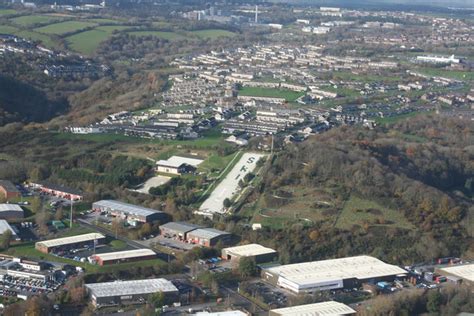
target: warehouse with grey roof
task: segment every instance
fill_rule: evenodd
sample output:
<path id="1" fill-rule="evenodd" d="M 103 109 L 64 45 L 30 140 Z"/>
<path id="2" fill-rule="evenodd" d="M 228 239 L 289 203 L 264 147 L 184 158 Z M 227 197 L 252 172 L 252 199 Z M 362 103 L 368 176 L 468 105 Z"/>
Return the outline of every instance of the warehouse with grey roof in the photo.
<path id="1" fill-rule="evenodd" d="M 232 237 L 230 233 L 212 228 L 200 228 L 190 231 L 187 235 L 187 240 L 192 243 L 208 247 L 212 247 L 216 245 L 220 242 L 226 244 L 230 242 Z"/>
<path id="2" fill-rule="evenodd" d="M 102 200 L 93 203 L 92 208 L 93 210 L 108 213 L 114 216 L 119 217 L 127 221 L 132 222 L 134 221 L 144 223 L 150 222 L 158 220 L 166 220 L 168 217 L 166 213 L 153 209 L 131 204 L 113 200 Z"/>
<path id="3" fill-rule="evenodd" d="M 192 231 L 199 228 L 203 228 L 201 226 L 189 223 L 183 222 L 170 222 L 163 225 L 160 225 L 159 227 L 161 235 L 168 238 L 175 238 L 181 240 L 186 240 L 187 238 L 187 234 Z"/>
<path id="4" fill-rule="evenodd" d="M 179 296 L 179 292 L 175 285 L 172 282 L 162 278 L 156 278 L 154 279 L 149 279 L 125 281 L 121 281 L 97 283 L 85 284 L 85 288 L 90 296 L 93 305 L 97 307 L 102 306 L 111 306 L 121 304 L 125 305 L 130 304 L 145 303 L 150 295 L 156 293 L 160 292 L 164 294 L 166 303 L 176 302 Z"/>
<path id="5" fill-rule="evenodd" d="M 13 219 L 24 218 L 24 210 L 19 205 L 15 204 L 0 204 L 0 219 Z"/>

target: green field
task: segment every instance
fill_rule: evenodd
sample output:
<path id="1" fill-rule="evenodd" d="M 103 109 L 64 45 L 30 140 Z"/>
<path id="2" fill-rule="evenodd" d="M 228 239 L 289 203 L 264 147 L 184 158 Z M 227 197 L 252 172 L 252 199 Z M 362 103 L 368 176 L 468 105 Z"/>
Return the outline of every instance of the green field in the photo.
<path id="1" fill-rule="evenodd" d="M 436 68 L 421 68 L 417 70 L 417 72 L 430 76 L 435 76 L 449 78 L 453 79 L 460 80 L 474 81 L 474 72 L 472 71 L 462 71 L 448 70 Z"/>
<path id="2" fill-rule="evenodd" d="M 43 24 L 48 24 L 55 21 L 64 19 L 61 17 L 54 16 L 40 15 L 28 15 L 26 16 L 22 16 L 12 19 L 11 21 L 15 24 L 25 27 L 30 27 L 34 25 Z"/>
<path id="3" fill-rule="evenodd" d="M 133 35 L 138 37 L 151 36 L 157 37 L 162 39 L 171 40 L 175 40 L 184 39 L 184 36 L 174 32 L 156 31 L 129 31 L 128 34 Z"/>
<path id="4" fill-rule="evenodd" d="M 193 31 L 189 33 L 195 35 L 200 38 L 211 39 L 213 39 L 221 37 L 232 37 L 236 35 L 235 33 L 225 30 L 213 29 L 209 29 L 207 30 L 203 30 Z"/>
<path id="5" fill-rule="evenodd" d="M 72 50 L 85 54 L 91 54 L 97 49 L 100 44 L 112 36 L 113 32 L 123 30 L 129 28 L 126 26 L 115 26 L 101 26 L 91 30 L 72 35 L 66 38 L 67 42 Z"/>
<path id="6" fill-rule="evenodd" d="M 289 90 L 281 89 L 262 88 L 258 87 L 244 87 L 239 91 L 239 95 L 246 96 L 266 97 L 283 98 L 288 102 L 292 102 L 305 94 L 304 92 L 297 92 Z"/>
<path id="7" fill-rule="evenodd" d="M 58 43 L 53 39 L 50 36 L 32 31 L 28 31 L 24 30 L 26 31 L 21 31 L 17 33 L 18 36 L 34 41 L 39 41 L 43 45 L 48 48 L 56 48 L 58 47 Z"/>
<path id="8" fill-rule="evenodd" d="M 96 18 L 92 19 L 87 19 L 88 23 L 89 22 L 100 24 L 119 24 L 123 22 L 123 21 L 113 19 L 101 18 Z"/>
<path id="9" fill-rule="evenodd" d="M 18 31 L 19 33 L 19 29 L 16 28 L 12 26 L 4 25 L 0 25 L 0 34 L 3 34 L 16 35 Z"/>
<path id="10" fill-rule="evenodd" d="M 96 24 L 94 23 L 82 21 L 65 21 L 67 22 L 62 22 L 48 25 L 43 27 L 37 28 L 34 30 L 41 33 L 61 35 L 74 32 L 79 31 L 86 28 L 95 26 Z"/>
<path id="11" fill-rule="evenodd" d="M 340 214 L 336 223 L 336 227 L 344 229 L 349 229 L 354 225 L 358 225 L 362 226 L 366 221 L 369 225 L 390 226 L 408 229 L 412 229 L 412 224 L 410 224 L 403 214 L 403 211 L 392 209 L 385 205 L 382 205 L 374 201 L 363 199 L 353 196 L 351 196 L 349 200 L 346 202 L 344 207 Z"/>
<path id="12" fill-rule="evenodd" d="M 10 9 L 0 9 L 0 16 L 4 16 L 16 14 L 17 12 L 16 10 Z"/>

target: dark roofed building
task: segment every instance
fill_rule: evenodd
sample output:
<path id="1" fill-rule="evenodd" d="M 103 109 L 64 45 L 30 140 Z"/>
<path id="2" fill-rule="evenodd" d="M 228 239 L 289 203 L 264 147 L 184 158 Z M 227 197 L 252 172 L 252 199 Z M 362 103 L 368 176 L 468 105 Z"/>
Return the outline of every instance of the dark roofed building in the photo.
<path id="1" fill-rule="evenodd" d="M 52 183 L 48 181 L 40 181 L 42 182 L 30 183 L 35 187 L 39 187 L 42 192 L 70 200 L 83 200 L 83 193 L 79 190 L 65 186 Z"/>
<path id="2" fill-rule="evenodd" d="M 228 244 L 231 240 L 232 236 L 230 233 L 212 228 L 200 228 L 192 231 L 187 234 L 187 240 L 193 244 L 197 244 L 208 247 L 214 247 L 218 242 L 222 242 L 224 244 Z"/>
<path id="3" fill-rule="evenodd" d="M 175 238 L 181 240 L 186 240 L 187 238 L 187 234 L 192 231 L 196 229 L 201 228 L 201 226 L 184 222 L 169 222 L 159 227 L 160 229 L 161 235 L 165 236 L 166 237 Z"/>

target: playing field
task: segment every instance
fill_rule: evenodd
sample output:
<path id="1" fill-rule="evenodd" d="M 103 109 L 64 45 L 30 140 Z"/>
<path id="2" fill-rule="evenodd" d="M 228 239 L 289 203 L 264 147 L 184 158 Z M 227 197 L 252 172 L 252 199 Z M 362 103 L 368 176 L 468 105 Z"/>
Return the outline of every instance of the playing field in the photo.
<path id="1" fill-rule="evenodd" d="M 262 97 L 283 98 L 288 102 L 292 102 L 304 95 L 304 92 L 297 92 L 289 90 L 281 89 L 262 88 L 258 87 L 244 87 L 239 91 L 239 95 L 246 96 Z"/>
<path id="2" fill-rule="evenodd" d="M 79 31 L 86 28 L 95 26 L 96 24 L 94 23 L 82 21 L 65 21 L 67 22 L 63 22 L 51 24 L 43 27 L 37 28 L 34 30 L 41 33 L 61 35 L 74 32 Z"/>
<path id="3" fill-rule="evenodd" d="M 56 16 L 38 15 L 29 15 L 27 16 L 22 16 L 12 19 L 11 21 L 15 24 L 19 25 L 23 27 L 29 27 L 35 25 L 44 24 L 48 24 L 55 21 L 61 20 L 64 18 Z"/>
<path id="4" fill-rule="evenodd" d="M 246 175 L 254 170 L 259 159 L 265 156 L 264 155 L 255 153 L 245 153 L 221 183 L 216 187 L 208 198 L 202 204 L 199 209 L 200 213 L 205 214 L 221 214 L 225 213 L 224 206 L 223 204 L 225 199 L 232 199 L 235 194 L 239 191 L 239 181 L 243 179 Z"/>

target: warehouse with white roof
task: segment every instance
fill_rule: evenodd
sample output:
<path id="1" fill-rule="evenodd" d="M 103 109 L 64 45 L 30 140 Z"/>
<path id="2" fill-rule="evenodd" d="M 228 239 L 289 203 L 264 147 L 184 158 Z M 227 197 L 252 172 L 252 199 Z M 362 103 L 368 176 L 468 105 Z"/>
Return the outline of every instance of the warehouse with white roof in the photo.
<path id="1" fill-rule="evenodd" d="M 194 171 L 204 160 L 194 158 L 190 158 L 178 156 L 173 156 L 166 160 L 159 160 L 156 164 L 156 170 L 159 172 L 169 173 L 176 174 L 181 174 L 190 172 Z"/>
<path id="2" fill-rule="evenodd" d="M 162 292 L 165 296 L 165 302 L 170 303 L 175 302 L 178 298 L 179 292 L 175 285 L 171 282 L 162 278 L 156 278 L 154 279 L 149 279 L 125 281 L 121 281 L 98 283 L 85 284 L 85 287 L 89 295 L 94 306 L 111 306 L 121 304 L 128 304 L 145 303 L 151 294 Z"/>
<path id="3" fill-rule="evenodd" d="M 24 210 L 19 205 L 15 204 L 9 204 L 5 203 L 7 204 L 0 204 L 0 219 L 13 219 L 24 218 Z"/>
<path id="4" fill-rule="evenodd" d="M 89 233 L 75 236 L 54 239 L 36 242 L 35 247 L 38 250 L 44 253 L 48 253 L 74 248 L 79 248 L 87 245 L 92 246 L 105 242 L 105 236 L 99 233 Z"/>
<path id="5" fill-rule="evenodd" d="M 240 259 L 245 257 L 254 259 L 256 263 L 264 263 L 273 261 L 277 256 L 277 252 L 273 249 L 265 247 L 259 244 L 246 244 L 248 245 L 243 245 L 232 247 L 222 249 L 222 253 L 221 255 L 224 260 L 230 260 L 239 261 Z"/>
<path id="6" fill-rule="evenodd" d="M 398 266 L 387 264 L 378 259 L 368 256 L 351 257 L 318 261 L 277 266 L 262 269 L 262 278 L 275 285 L 289 290 L 296 293 L 311 293 L 316 291 L 357 287 L 366 282 L 388 281 L 392 281 L 399 275 L 404 275 L 408 272 Z"/>
<path id="7" fill-rule="evenodd" d="M 114 216 L 119 217 L 126 221 L 131 222 L 135 221 L 143 223 L 150 222 L 157 220 L 165 220 L 169 217 L 164 212 L 140 206 L 122 202 L 113 200 L 102 200 L 93 203 L 92 208 L 93 210 L 108 213 Z"/>
<path id="8" fill-rule="evenodd" d="M 153 250 L 147 249 L 132 249 L 134 250 L 129 250 L 114 252 L 105 253 L 97 254 L 90 256 L 90 261 L 102 266 L 111 264 L 129 262 L 145 260 L 152 259 L 156 258 L 156 254 Z"/>
<path id="9" fill-rule="evenodd" d="M 437 271 L 436 272 L 442 275 L 449 277 L 454 277 L 462 279 L 464 283 L 465 282 L 469 284 L 474 285 L 474 264 L 462 264 L 464 265 L 459 265 L 453 266 L 437 269 Z"/>
<path id="10" fill-rule="evenodd" d="M 284 308 L 269 310 L 269 316 L 326 316 L 349 315 L 355 315 L 357 312 L 345 304 L 334 301 L 327 301 L 318 303 L 302 305 Z"/>

